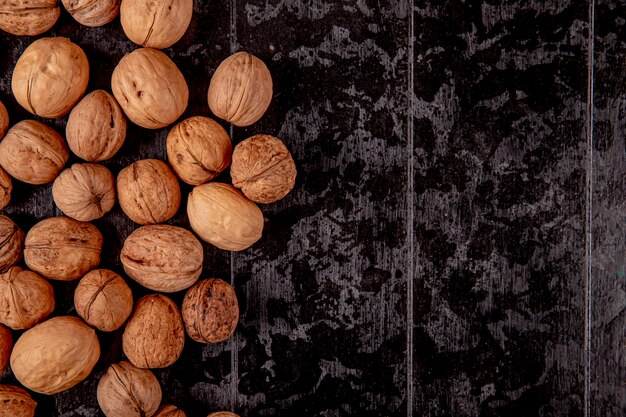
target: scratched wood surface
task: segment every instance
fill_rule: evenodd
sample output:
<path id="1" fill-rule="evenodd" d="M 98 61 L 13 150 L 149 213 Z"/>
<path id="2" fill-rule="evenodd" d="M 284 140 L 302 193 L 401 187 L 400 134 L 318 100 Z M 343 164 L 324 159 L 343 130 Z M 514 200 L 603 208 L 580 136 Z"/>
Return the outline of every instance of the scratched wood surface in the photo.
<path id="1" fill-rule="evenodd" d="M 625 260 L 626 2 L 621 0 L 474 1 L 394 0 L 196 0 L 194 17 L 185 38 L 165 52 L 180 66 L 190 86 L 190 105 L 184 116 L 211 115 L 205 98 L 209 80 L 217 65 L 232 52 L 244 49 L 264 59 L 274 76 L 275 98 L 266 116 L 245 130 L 224 124 L 236 143 L 257 132 L 281 136 L 299 165 L 297 188 L 283 201 L 262 207 L 266 220 L 263 238 L 246 252 L 228 253 L 206 245 L 204 276 L 232 281 L 240 300 L 241 320 L 232 341 L 204 346 L 188 339 L 181 360 L 169 368 L 155 371 L 163 386 L 164 403 L 175 403 L 193 417 L 228 408 L 244 416 L 622 416 L 626 414 Z M 91 62 L 90 89 L 110 89 L 110 76 L 120 57 L 136 48 L 123 34 L 118 20 L 100 29 L 81 27 L 64 11 L 58 24 L 45 36 L 67 36 L 83 47 Z M 95 396 L 96 384 L 108 365 L 123 359 L 120 332 L 99 335 L 104 353 L 92 376 L 73 389 L 52 397 L 37 395 L 37 416 L 101 416 Z M 26 231 L 39 220 L 57 214 L 48 187 L 15 183 L 14 202 L 4 211 Z M 166 159 L 164 144 L 168 129 L 148 131 L 130 125 L 126 144 L 115 158 L 105 163 L 114 173 L 135 160 L 150 157 Z M 13 123 L 31 117 L 11 97 L 10 82 L 13 65 L 33 38 L 18 38 L 0 32 L 0 99 L 7 105 Z M 121 272 L 118 250 L 135 225 L 117 208 L 96 223 L 106 238 L 103 266 Z M 55 314 L 75 314 L 71 300 L 76 283 L 54 283 L 58 301 Z M 169 223 L 187 225 L 184 209 Z M 46 122 L 62 133 L 67 119 Z M 8 369 L 0 383 L 16 382 Z M 136 298 L 148 292 L 132 284 Z M 172 296 L 180 304 L 183 293 Z"/>

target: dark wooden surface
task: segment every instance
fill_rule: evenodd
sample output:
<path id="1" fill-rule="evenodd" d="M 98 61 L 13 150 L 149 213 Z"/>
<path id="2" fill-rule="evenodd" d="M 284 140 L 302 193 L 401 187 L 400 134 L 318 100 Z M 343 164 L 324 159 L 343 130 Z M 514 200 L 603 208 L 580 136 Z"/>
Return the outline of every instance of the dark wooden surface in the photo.
<path id="1" fill-rule="evenodd" d="M 626 414 L 625 260 L 626 2 L 615 0 L 481 1 L 335 0 L 197 1 L 190 31 L 167 53 L 180 66 L 190 86 L 190 105 L 185 115 L 210 114 L 205 98 L 210 77 L 220 61 L 236 50 L 246 50 L 264 59 L 274 76 L 276 97 L 264 119 L 248 129 L 230 128 L 234 143 L 258 132 L 281 136 L 293 153 L 300 172 L 296 189 L 283 201 L 262 207 L 267 219 L 263 239 L 246 252 L 228 253 L 206 246 L 205 275 L 234 282 L 243 314 L 235 338 L 225 343 L 205 346 L 188 340 L 181 361 L 157 373 L 164 390 L 164 402 L 174 402 L 194 417 L 219 409 L 232 409 L 244 416 L 622 416 Z M 89 89 L 109 88 L 111 72 L 120 58 L 136 47 L 125 38 L 118 21 L 97 30 L 79 26 L 64 12 L 51 35 L 67 36 L 84 48 L 93 67 Z M 92 376 L 72 390 L 53 397 L 38 396 L 38 416 L 100 416 L 94 390 L 107 365 L 122 359 L 120 331 L 99 335 L 105 353 Z M 14 203 L 5 211 L 27 231 L 37 220 L 57 214 L 48 186 L 35 187 L 16 183 Z M 138 158 L 165 158 L 164 141 L 168 130 L 146 131 L 131 125 L 126 143 L 117 157 L 105 164 L 116 172 Z M 7 104 L 13 122 L 30 117 L 10 96 L 12 66 L 33 38 L 17 38 L 0 32 L 0 100 Z M 121 273 L 118 252 L 124 239 L 136 226 L 117 209 L 96 223 L 107 239 L 103 265 Z M 74 314 L 71 300 L 75 284 L 56 284 L 58 314 Z M 187 225 L 183 209 L 171 224 Z M 48 122 L 62 132 L 66 119 Z M 15 381 L 8 370 L 1 382 Z M 146 292 L 133 285 L 136 297 Z"/>

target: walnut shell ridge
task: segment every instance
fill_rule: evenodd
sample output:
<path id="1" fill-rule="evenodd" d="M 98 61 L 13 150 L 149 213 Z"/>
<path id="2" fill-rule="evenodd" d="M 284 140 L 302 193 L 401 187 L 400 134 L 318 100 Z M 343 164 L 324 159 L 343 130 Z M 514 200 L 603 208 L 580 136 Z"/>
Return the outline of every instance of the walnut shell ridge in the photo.
<path id="1" fill-rule="evenodd" d="M 0 272 L 3 272 L 16 264 L 22 259 L 22 255 L 25 237 L 23 232 L 16 223 L 6 216 L 0 214 Z"/>
<path id="2" fill-rule="evenodd" d="M 219 412 L 214 412 L 208 415 L 207 417 L 238 417 L 240 416 L 232 412 L 226 411 L 217 411 Z"/>
<path id="3" fill-rule="evenodd" d="M 60 17 L 60 11 L 59 0 L 7 0 L 0 3 L 0 29 L 12 34 L 20 36 L 34 36 L 45 32 L 51 29 Z"/>
<path id="4" fill-rule="evenodd" d="M 11 333 L 8 328 L 3 325 L 0 325 L 0 374 L 4 372 L 8 365 L 12 348 L 13 346 L 13 341 Z M 0 405 L 2 402 L 0 399 Z M 0 411 L 0 416 L 2 415 Z"/>
<path id="5" fill-rule="evenodd" d="M 122 0 L 120 18 L 123 30 L 130 40 L 141 46 L 162 49 L 169 48 L 182 38 L 190 24 L 193 13 L 193 0 L 155 0 L 151 1 L 139 0 Z"/>
<path id="6" fill-rule="evenodd" d="M 16 386 L 0 384 L 0 403 L 2 406 L 0 409 L 0 417 L 34 417 L 37 404 L 32 398 L 29 393 L 25 390 Z"/>
<path id="7" fill-rule="evenodd" d="M 4 105 L 0 100 L 0 140 L 3 138 L 8 129 L 10 122 L 9 116 L 5 106 Z"/>
<path id="8" fill-rule="evenodd" d="M 0 166 L 0 210 L 8 206 L 11 200 L 12 191 L 13 187 L 11 178 L 7 172 Z"/>
<path id="9" fill-rule="evenodd" d="M 154 416 L 155 417 L 186 417 L 186 415 L 183 410 L 180 409 L 174 405 L 164 405 L 159 408 Z"/>
<path id="10" fill-rule="evenodd" d="M 54 291 L 50 283 L 32 271 L 24 270 L 16 265 L 0 275 L 0 322 L 15 330 L 27 329 L 44 320 L 53 312 L 55 305 Z"/>
<path id="11" fill-rule="evenodd" d="M 121 0 L 62 0 L 63 5 L 76 21 L 83 25 L 91 27 L 97 27 L 102 26 L 114 20 L 119 13 Z"/>

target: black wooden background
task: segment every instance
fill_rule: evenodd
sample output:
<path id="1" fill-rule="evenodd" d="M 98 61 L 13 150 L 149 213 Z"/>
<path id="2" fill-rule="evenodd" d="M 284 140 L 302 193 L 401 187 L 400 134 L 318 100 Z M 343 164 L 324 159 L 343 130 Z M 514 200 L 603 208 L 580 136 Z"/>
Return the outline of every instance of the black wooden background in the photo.
<path id="1" fill-rule="evenodd" d="M 170 368 L 156 371 L 164 389 L 164 403 L 175 403 L 193 417 L 228 408 L 244 416 L 622 416 L 626 414 L 625 257 L 626 2 L 615 0 L 447 0 L 197 0 L 191 26 L 184 38 L 166 53 L 180 66 L 190 86 L 190 104 L 185 116 L 210 114 L 206 100 L 208 82 L 217 65 L 232 52 L 246 50 L 264 59 L 274 76 L 275 98 L 266 116 L 251 128 L 230 130 L 235 143 L 255 133 L 268 133 L 282 137 L 300 168 L 296 189 L 281 202 L 263 207 L 267 221 L 262 240 L 244 253 L 229 253 L 206 246 L 205 277 L 220 277 L 235 284 L 243 315 L 233 340 L 206 346 L 187 340 L 182 359 Z M 118 20 L 98 30 L 77 25 L 66 12 L 48 35 L 67 36 L 84 48 L 91 62 L 90 90 L 109 87 L 112 70 L 121 57 L 135 48 L 122 31 Z M 95 395 L 98 379 L 110 363 L 122 360 L 121 333 L 99 334 L 104 353 L 93 375 L 74 389 L 53 397 L 36 395 L 39 416 L 101 416 Z M 49 186 L 32 187 L 16 182 L 13 202 L 6 212 L 27 231 L 37 220 L 57 214 Z M 139 158 L 166 158 L 164 143 L 168 130 L 146 131 L 131 125 L 125 147 L 107 165 L 114 173 Z M 0 34 L 0 99 L 7 105 L 13 122 L 30 117 L 11 97 L 10 81 L 13 65 L 32 39 Z M 117 207 L 97 224 L 107 239 L 103 266 L 121 272 L 118 255 L 123 239 L 136 227 Z M 59 302 L 55 314 L 74 314 L 72 296 L 75 283 L 54 285 Z M 171 224 L 187 225 L 183 208 Z M 66 119 L 49 122 L 62 133 Z M 1 382 L 15 381 L 8 370 Z M 145 293 L 134 284 L 135 296 Z"/>

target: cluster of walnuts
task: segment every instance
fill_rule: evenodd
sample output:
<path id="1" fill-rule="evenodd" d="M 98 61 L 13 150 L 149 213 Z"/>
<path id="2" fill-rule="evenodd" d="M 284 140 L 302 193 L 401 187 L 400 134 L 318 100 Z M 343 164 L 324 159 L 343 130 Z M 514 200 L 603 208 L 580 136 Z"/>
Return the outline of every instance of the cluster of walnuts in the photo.
<path id="1" fill-rule="evenodd" d="M 81 47 L 64 37 L 44 37 L 30 44 L 16 63 L 11 86 L 16 102 L 39 118 L 60 118 L 69 114 L 64 138 L 52 128 L 37 120 L 24 120 L 10 127 L 6 108 L 0 103 L 0 210 L 11 203 L 12 178 L 30 184 L 52 184 L 52 198 L 64 216 L 41 220 L 25 234 L 9 216 L 0 216 L 0 373 L 9 365 L 18 381 L 32 391 L 50 395 L 69 389 L 88 377 L 101 355 L 96 329 L 106 333 L 123 327 L 123 350 L 127 360 L 111 365 L 98 384 L 97 400 L 107 417 L 185 416 L 183 411 L 172 405 L 161 406 L 161 387 L 150 369 L 170 366 L 180 357 L 185 343 L 185 331 L 190 338 L 200 343 L 219 343 L 234 334 L 240 312 L 234 288 L 217 278 L 200 279 L 205 252 L 199 238 L 223 250 L 242 251 L 260 239 L 265 218 L 256 203 L 271 203 L 284 197 L 295 185 L 296 169 L 292 156 L 281 140 L 269 135 L 255 135 L 233 147 L 224 127 L 209 117 L 190 117 L 172 127 L 167 137 L 167 162 L 154 159 L 139 160 L 121 170 L 116 177 L 100 163 L 115 156 L 126 139 L 127 118 L 145 129 L 160 129 L 175 123 L 187 108 L 189 93 L 185 78 L 174 62 L 159 49 L 170 47 L 185 34 L 193 13 L 193 0 L 62 0 L 66 10 L 82 25 L 102 26 L 119 16 L 126 36 L 142 47 L 124 56 L 113 72 L 110 91 L 98 90 L 85 95 L 89 78 L 89 62 Z M 247 52 L 238 52 L 221 63 L 213 75 L 208 92 L 208 104 L 214 115 L 236 126 L 248 126 L 259 120 L 269 107 L 273 95 L 272 78 L 264 62 Z M 154 292 L 134 302 L 132 292 L 122 276 L 108 269 L 98 269 L 103 243 L 101 232 L 90 221 L 101 218 L 117 203 L 129 218 L 140 225 L 125 241 L 119 257 L 127 276 Z M 0 29 L 19 36 L 42 34 L 53 26 L 61 14 L 60 0 L 13 0 L 0 3 Z M 33 416 L 36 404 L 23 388 L 0 384 L 0 415 Z M 54 289 L 47 280 L 79 281 L 73 296 L 77 317 L 63 316 L 49 318 L 55 307 Z M 181 201 L 180 180 L 195 187 L 188 196 L 187 213 L 191 230 L 164 224 L 178 212 Z M 165 294 L 187 290 L 181 309 Z M 211 181 L 229 167 L 233 185 Z M 86 162 L 65 168 L 71 152 Z M 14 344 L 8 327 L 15 330 L 26 330 Z M 218 412 L 211 417 L 236 416 L 229 412 Z"/>

